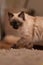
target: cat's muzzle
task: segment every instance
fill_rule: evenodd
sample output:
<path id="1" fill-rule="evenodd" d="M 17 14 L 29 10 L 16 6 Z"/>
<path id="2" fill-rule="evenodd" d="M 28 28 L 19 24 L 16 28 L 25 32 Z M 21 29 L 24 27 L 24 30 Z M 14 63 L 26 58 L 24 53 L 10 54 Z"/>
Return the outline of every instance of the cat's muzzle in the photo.
<path id="1" fill-rule="evenodd" d="M 15 29 L 17 29 L 23 24 L 20 22 L 15 22 L 17 21 L 13 22 L 15 21 L 11 22 L 10 21 L 10 25 Z"/>

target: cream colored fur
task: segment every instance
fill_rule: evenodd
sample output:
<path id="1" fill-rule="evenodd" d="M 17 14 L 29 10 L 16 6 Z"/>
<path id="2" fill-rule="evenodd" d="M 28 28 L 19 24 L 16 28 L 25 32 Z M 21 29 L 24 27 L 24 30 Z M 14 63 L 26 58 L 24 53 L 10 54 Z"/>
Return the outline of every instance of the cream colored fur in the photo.
<path id="1" fill-rule="evenodd" d="M 25 46 L 28 48 L 32 48 L 34 44 L 35 45 L 41 45 L 42 47 L 43 43 L 43 17 L 37 16 L 34 17 L 29 15 L 25 13 L 24 12 L 25 17 L 25 21 L 23 21 L 23 19 L 18 17 L 18 14 L 20 13 L 16 13 L 16 15 L 15 13 L 11 20 L 13 19 L 18 20 L 21 22 L 23 22 L 23 26 L 21 27 L 17 30 L 13 29 L 16 31 L 16 34 L 17 32 L 19 37 L 20 35 L 21 39 L 19 42 L 19 43 L 16 44 L 20 47 Z M 25 40 L 25 41 L 24 42 L 24 40 Z"/>
<path id="2" fill-rule="evenodd" d="M 0 48 L 3 49 L 10 49 L 13 45 L 17 43 L 17 42 L 20 38 L 21 37 L 16 37 L 12 35 L 6 35 L 2 41 L 0 41 Z"/>
<path id="3" fill-rule="evenodd" d="M 14 36 L 5 36 L 4 40 L 3 38 L 4 41 L 2 43 L 4 42 L 4 44 L 1 44 L 0 42 L 0 47 L 5 48 L 11 48 L 15 43 L 17 47 L 18 48 L 22 48 L 20 47 L 28 48 L 32 48 L 34 44 L 35 45 L 39 45 L 43 46 L 43 17 L 37 16 L 34 17 L 29 15 L 25 13 L 24 12 L 25 20 L 24 20 L 20 17 L 17 16 L 21 13 L 19 12 L 20 13 L 16 13 L 12 14 L 14 15 L 11 19 L 10 17 L 9 24 L 13 19 L 21 22 L 24 24 L 20 27 L 18 28 L 20 29 L 15 30 L 17 29 L 14 29 L 10 24 L 11 27 L 14 31 Z M 15 35 L 15 33 L 16 33 L 16 34 Z M 7 47 L 7 45 L 8 45 L 8 46 Z"/>

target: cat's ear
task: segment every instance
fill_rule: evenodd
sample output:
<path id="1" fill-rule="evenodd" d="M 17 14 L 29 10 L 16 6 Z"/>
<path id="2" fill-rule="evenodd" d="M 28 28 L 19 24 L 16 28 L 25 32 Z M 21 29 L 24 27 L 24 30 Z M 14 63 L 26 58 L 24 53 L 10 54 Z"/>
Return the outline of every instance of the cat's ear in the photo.
<path id="1" fill-rule="evenodd" d="M 24 11 L 23 11 L 17 16 L 20 17 L 21 17 L 24 21 L 25 19 Z"/>
<path id="2" fill-rule="evenodd" d="M 14 15 L 12 14 L 14 13 L 9 12 L 8 11 L 8 16 L 10 20 Z"/>

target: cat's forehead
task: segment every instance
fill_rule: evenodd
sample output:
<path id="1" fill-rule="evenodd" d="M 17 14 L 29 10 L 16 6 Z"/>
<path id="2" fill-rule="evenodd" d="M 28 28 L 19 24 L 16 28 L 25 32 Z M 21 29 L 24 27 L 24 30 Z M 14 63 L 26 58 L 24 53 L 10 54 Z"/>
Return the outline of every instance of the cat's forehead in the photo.
<path id="1" fill-rule="evenodd" d="M 19 13 L 12 13 L 16 16 L 17 16 L 22 12 L 17 12 Z"/>
<path id="2" fill-rule="evenodd" d="M 13 13 L 14 17 L 13 15 L 12 20 L 14 19 L 17 20 L 23 21 L 23 20 L 20 16 L 19 18 L 19 14 L 22 12 L 17 12 L 19 13 Z"/>
<path id="3" fill-rule="evenodd" d="M 10 22 L 16 22 L 14 21 L 19 22 L 17 21 L 22 22 L 23 22 L 23 20 L 17 17 L 13 17 Z"/>
<path id="4" fill-rule="evenodd" d="M 14 16 L 11 18 L 18 18 L 18 15 L 21 13 L 13 13 Z"/>
<path id="5" fill-rule="evenodd" d="M 25 13 L 22 11 L 23 12 L 13 13 L 8 12 L 8 14 L 9 20 L 16 19 L 16 20 L 19 19 L 17 20 L 25 21 L 26 19 L 26 13 Z"/>

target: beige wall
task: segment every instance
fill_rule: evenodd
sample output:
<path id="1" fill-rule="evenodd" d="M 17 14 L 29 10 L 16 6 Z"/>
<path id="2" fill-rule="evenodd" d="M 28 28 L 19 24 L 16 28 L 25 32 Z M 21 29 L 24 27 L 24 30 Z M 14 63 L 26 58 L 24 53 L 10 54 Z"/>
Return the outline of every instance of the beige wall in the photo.
<path id="1" fill-rule="evenodd" d="M 0 3 L 1 11 L 8 8 L 9 10 L 13 10 L 12 9 L 17 11 L 18 10 L 23 9 L 21 8 L 25 7 L 25 5 L 24 7 L 25 3 L 27 0 L 0 0 Z M 36 15 L 43 15 L 43 0 L 28 0 L 28 1 L 27 6 L 26 4 L 27 9 L 32 8 L 36 10 Z M 3 12 L 2 11 L 2 13 L 3 13 Z"/>
<path id="2" fill-rule="evenodd" d="M 14 9 L 15 12 L 19 11 L 19 10 L 24 8 L 25 7 L 27 9 L 31 8 L 35 9 L 36 13 L 36 15 L 43 15 L 43 0 L 0 0 L 1 4 L 1 12 L 3 15 L 3 10 L 5 9 L 9 9 L 11 11 L 12 10 L 13 11 Z M 26 1 L 28 1 L 26 5 L 25 4 Z"/>
<path id="3" fill-rule="evenodd" d="M 43 16 L 43 0 L 30 0 L 29 5 L 28 3 L 28 7 L 30 7 L 36 10 L 36 15 L 40 15 Z"/>

